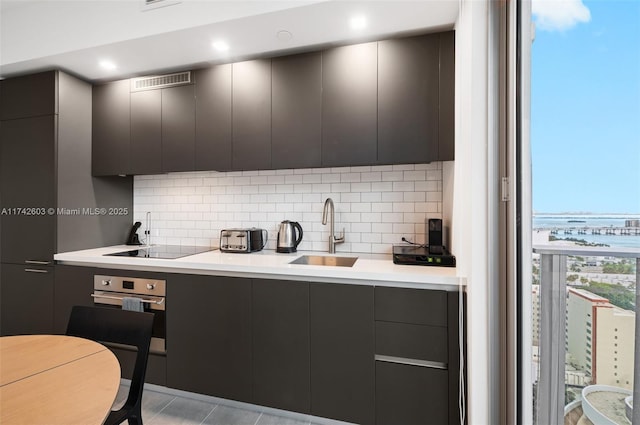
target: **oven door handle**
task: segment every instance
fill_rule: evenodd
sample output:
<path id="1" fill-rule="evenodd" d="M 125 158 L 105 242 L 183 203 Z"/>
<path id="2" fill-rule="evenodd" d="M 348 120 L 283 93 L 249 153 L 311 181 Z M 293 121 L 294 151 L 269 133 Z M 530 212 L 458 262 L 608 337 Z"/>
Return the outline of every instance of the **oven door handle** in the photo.
<path id="1" fill-rule="evenodd" d="M 95 294 L 91 294 L 91 297 L 96 298 L 100 298 L 118 300 L 122 301 L 124 299 L 123 297 L 119 297 L 107 295 Z M 165 299 L 161 298 L 160 300 L 151 300 L 141 299 L 141 302 L 146 303 L 159 305 L 164 303 Z"/>

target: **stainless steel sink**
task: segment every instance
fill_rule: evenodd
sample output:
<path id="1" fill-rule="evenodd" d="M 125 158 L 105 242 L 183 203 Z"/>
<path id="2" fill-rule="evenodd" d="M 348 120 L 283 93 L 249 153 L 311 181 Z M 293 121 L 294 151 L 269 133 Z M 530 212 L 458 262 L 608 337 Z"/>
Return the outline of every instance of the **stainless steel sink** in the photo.
<path id="1" fill-rule="evenodd" d="M 326 256 L 304 255 L 292 261 L 288 264 L 316 265 L 326 266 L 352 267 L 359 257 Z"/>

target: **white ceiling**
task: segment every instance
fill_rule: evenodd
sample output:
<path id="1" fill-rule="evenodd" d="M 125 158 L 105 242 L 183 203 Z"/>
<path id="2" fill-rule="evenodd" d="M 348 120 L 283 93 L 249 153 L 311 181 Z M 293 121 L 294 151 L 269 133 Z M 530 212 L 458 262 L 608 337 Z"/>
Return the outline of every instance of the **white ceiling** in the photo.
<path id="1" fill-rule="evenodd" d="M 90 81 L 110 80 L 138 75 L 145 75 L 282 53 L 316 49 L 327 45 L 352 43 L 400 35 L 452 28 L 458 16 L 459 0 L 367 1 L 311 1 L 305 0 L 274 1 L 162 0 L 176 4 L 144 11 L 144 0 L 0 0 L 0 75 L 4 78 L 29 72 L 58 68 L 65 70 Z M 367 18 L 367 27 L 359 32 L 350 29 L 349 20 L 357 14 Z M 212 49 L 212 41 L 225 40 L 231 48 L 225 54 Z M 112 60 L 118 67 L 109 71 L 98 66 L 101 60 Z M 293 36 L 289 41 L 282 41 L 275 35 L 281 30 L 289 31 Z"/>

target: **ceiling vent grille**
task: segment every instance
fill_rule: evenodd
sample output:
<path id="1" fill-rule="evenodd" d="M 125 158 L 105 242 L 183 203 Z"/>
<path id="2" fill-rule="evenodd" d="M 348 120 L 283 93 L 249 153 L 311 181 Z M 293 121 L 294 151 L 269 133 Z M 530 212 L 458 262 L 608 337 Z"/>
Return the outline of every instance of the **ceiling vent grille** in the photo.
<path id="1" fill-rule="evenodd" d="M 156 9 L 181 3 L 183 0 L 143 0 L 141 8 L 143 12 L 144 11 Z"/>
<path id="2" fill-rule="evenodd" d="M 191 84 L 191 74 L 190 70 L 185 72 L 175 73 L 158 76 L 152 76 L 140 77 L 131 79 L 131 91 L 136 91 L 149 90 L 187 84 Z"/>

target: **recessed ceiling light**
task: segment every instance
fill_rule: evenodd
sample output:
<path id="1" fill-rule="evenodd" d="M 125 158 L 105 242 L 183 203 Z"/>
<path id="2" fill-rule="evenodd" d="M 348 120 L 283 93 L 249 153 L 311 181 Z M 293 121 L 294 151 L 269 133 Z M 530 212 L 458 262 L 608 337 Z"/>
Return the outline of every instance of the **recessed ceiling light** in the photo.
<path id="1" fill-rule="evenodd" d="M 212 43 L 213 48 L 221 52 L 224 52 L 229 50 L 229 46 L 226 42 L 222 41 L 217 41 Z"/>
<path id="2" fill-rule="evenodd" d="M 287 42 L 291 40 L 293 36 L 292 33 L 286 30 L 281 30 L 277 32 L 276 36 L 278 40 L 285 42 Z"/>
<path id="3" fill-rule="evenodd" d="M 352 18 L 351 17 L 350 24 L 351 29 L 356 30 L 360 30 L 364 29 L 367 25 L 367 21 L 365 17 L 360 15 L 361 16 L 356 16 Z"/>
<path id="4" fill-rule="evenodd" d="M 109 60 L 102 60 L 99 62 L 99 66 L 104 69 L 109 70 L 115 70 L 117 67 L 115 63 Z"/>

